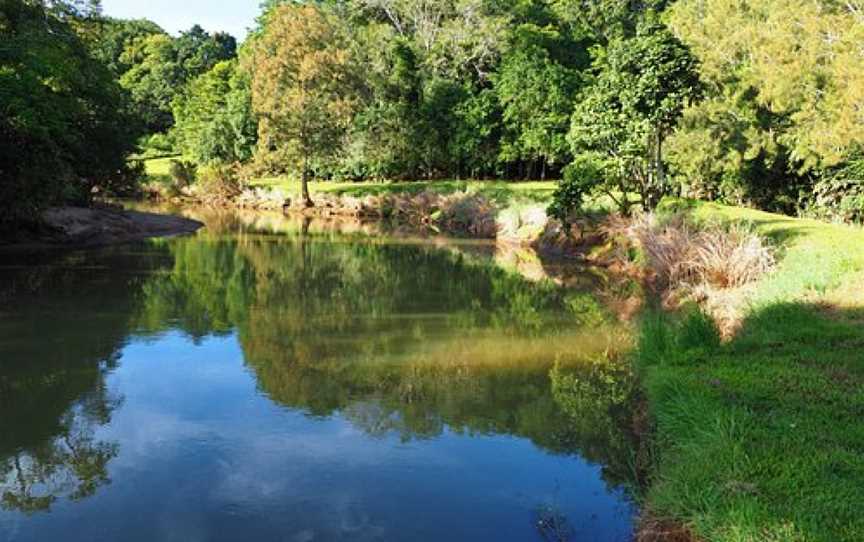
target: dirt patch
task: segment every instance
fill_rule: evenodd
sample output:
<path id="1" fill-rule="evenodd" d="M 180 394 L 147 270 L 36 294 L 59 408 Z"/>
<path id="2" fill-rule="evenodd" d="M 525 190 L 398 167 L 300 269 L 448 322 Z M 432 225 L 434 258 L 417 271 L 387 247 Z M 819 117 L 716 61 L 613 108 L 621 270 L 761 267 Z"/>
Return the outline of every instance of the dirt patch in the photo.
<path id="1" fill-rule="evenodd" d="M 155 237 L 169 236 L 193 233 L 203 226 L 201 222 L 177 216 L 123 210 L 118 208 L 102 207 L 87 208 L 77 207 L 55 207 L 45 212 L 43 216 L 44 225 L 38 234 L 4 245 L 0 245 L 3 250 L 26 250 L 56 247 L 88 247 L 120 243 Z"/>
<path id="2" fill-rule="evenodd" d="M 635 538 L 635 542 L 699 542 L 699 539 L 685 526 L 680 523 L 673 520 L 653 517 L 649 514 L 641 518 L 638 526 Z"/>

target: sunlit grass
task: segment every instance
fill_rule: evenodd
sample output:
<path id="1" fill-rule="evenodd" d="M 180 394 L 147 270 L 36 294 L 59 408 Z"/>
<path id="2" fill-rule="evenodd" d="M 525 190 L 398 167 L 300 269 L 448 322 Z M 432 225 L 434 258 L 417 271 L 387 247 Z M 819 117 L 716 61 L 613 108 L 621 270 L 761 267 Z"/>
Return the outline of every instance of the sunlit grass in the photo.
<path id="1" fill-rule="evenodd" d="M 435 180 L 431 181 L 340 182 L 322 181 L 312 181 L 309 186 L 312 193 L 325 193 L 358 197 L 394 194 L 416 194 L 427 190 L 443 194 L 468 191 L 479 193 L 498 203 L 510 203 L 516 201 L 531 203 L 548 203 L 557 185 L 556 181 L 523 181 L 519 182 L 499 181 Z M 299 184 L 296 180 L 286 177 L 267 177 L 250 181 L 252 186 L 280 189 L 287 195 L 299 194 Z"/>
<path id="2" fill-rule="evenodd" d="M 171 162 L 174 160 L 181 159 L 182 157 L 175 156 L 173 157 L 164 157 L 148 159 L 143 161 L 146 180 L 151 182 L 166 183 L 170 181 L 170 172 Z"/>

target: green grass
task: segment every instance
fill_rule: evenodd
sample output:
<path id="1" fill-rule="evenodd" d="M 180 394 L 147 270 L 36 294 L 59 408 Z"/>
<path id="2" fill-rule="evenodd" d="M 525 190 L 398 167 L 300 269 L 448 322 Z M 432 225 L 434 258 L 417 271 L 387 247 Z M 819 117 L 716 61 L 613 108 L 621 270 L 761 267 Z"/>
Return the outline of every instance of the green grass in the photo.
<path id="1" fill-rule="evenodd" d="M 427 190 L 444 194 L 457 192 L 472 191 L 482 194 L 499 204 L 506 205 L 512 203 L 537 203 L 548 204 L 557 185 L 555 181 L 535 181 L 525 182 L 491 181 L 435 180 L 434 181 L 368 182 L 342 182 L 314 181 L 309 184 L 311 193 L 324 193 L 362 197 L 371 195 L 402 194 L 416 194 Z M 277 188 L 290 195 L 299 193 L 299 182 L 283 177 L 269 177 L 251 181 L 251 186 Z"/>
<path id="2" fill-rule="evenodd" d="M 148 159 L 144 160 L 145 174 L 149 180 L 163 182 L 170 179 L 170 166 L 172 161 L 178 159 L 178 157 L 163 157 L 161 158 Z"/>
<path id="3" fill-rule="evenodd" d="M 864 230 L 713 204 L 693 204 L 689 211 L 699 220 L 747 221 L 779 246 L 780 260 L 776 271 L 758 283 L 740 333 L 730 343 L 721 345 L 711 338 L 695 313 L 673 316 L 653 314 L 645 317 L 638 353 L 645 390 L 656 427 L 654 446 L 656 463 L 653 481 L 647 491 L 646 506 L 653 515 L 680 520 L 707 541 L 864 541 L 864 443 Z"/>

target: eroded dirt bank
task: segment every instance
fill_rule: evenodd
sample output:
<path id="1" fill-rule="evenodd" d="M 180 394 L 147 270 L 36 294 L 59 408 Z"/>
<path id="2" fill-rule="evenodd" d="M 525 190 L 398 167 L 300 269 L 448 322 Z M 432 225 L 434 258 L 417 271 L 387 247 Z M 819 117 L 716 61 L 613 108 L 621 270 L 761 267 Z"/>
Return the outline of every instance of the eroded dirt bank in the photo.
<path id="1" fill-rule="evenodd" d="M 147 238 L 169 236 L 193 233 L 204 225 L 199 221 L 178 216 L 100 207 L 91 208 L 73 207 L 56 207 L 44 212 L 43 222 L 38 229 L 20 233 L 13 238 L 0 241 L 0 250 L 11 250 L 59 247 L 89 247 L 134 241 Z"/>

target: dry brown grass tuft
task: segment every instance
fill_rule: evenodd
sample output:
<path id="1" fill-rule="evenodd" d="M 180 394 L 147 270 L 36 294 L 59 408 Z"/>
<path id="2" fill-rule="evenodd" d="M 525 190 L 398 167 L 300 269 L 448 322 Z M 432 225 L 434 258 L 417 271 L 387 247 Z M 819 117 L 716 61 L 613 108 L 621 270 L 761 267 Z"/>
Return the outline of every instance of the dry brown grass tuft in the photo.
<path id="1" fill-rule="evenodd" d="M 641 215 L 625 225 L 620 219 L 607 225 L 608 234 L 623 236 L 640 248 L 647 261 L 647 266 L 654 279 L 654 286 L 662 294 L 664 306 L 674 308 L 686 299 L 696 301 L 714 319 L 723 338 L 731 338 L 740 327 L 743 308 L 746 304 L 751 284 L 774 268 L 775 262 L 773 250 L 762 238 L 745 225 L 695 227 L 680 216 L 676 216 L 661 224 L 654 215 Z"/>
<path id="2" fill-rule="evenodd" d="M 640 520 L 635 539 L 638 542 L 697 542 L 698 540 L 688 528 L 676 521 L 665 519 L 649 517 L 645 517 Z"/>
<path id="3" fill-rule="evenodd" d="M 754 281 L 773 269 L 775 262 L 772 248 L 758 235 L 744 225 L 719 226 L 715 225 L 700 229 L 693 227 L 680 217 L 675 217 L 663 225 L 659 224 L 655 216 L 649 214 L 634 218 L 626 234 L 643 250 L 650 267 L 657 275 L 666 289 L 675 290 L 683 287 L 725 289 L 740 287 Z"/>

